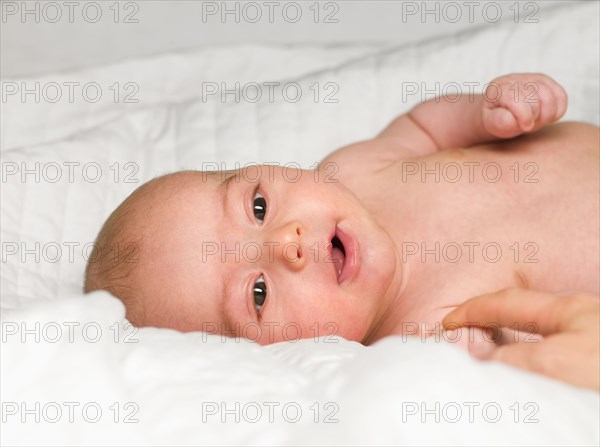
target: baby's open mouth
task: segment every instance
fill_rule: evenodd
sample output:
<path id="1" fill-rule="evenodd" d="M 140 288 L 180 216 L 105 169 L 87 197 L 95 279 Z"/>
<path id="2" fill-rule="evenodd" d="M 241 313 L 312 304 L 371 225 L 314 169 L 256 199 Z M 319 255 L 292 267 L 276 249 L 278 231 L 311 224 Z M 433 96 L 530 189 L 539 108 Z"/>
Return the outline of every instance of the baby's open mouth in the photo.
<path id="1" fill-rule="evenodd" d="M 339 283 L 339 279 L 343 270 L 346 258 L 346 254 L 344 246 L 340 239 L 335 234 L 331 241 L 332 247 L 332 260 L 334 264 L 335 269 L 338 282 Z"/>

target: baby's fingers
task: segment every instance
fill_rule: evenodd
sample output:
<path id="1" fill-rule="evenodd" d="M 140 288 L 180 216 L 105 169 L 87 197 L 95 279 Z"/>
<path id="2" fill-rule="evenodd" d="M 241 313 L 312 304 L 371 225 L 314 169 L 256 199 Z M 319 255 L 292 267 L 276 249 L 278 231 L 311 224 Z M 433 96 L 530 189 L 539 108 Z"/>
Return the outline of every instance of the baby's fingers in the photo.
<path id="1" fill-rule="evenodd" d="M 553 104 L 552 109 L 555 113 L 553 115 L 549 113 L 547 118 L 548 122 L 554 122 L 560 119 L 566 113 L 568 102 L 568 96 L 564 88 L 552 78 L 546 75 L 539 74 L 533 81 L 542 85 L 547 89 L 552 97 Z"/>
<path id="2" fill-rule="evenodd" d="M 511 138 L 519 135 L 523 132 L 520 127 L 514 115 L 507 108 L 497 107 L 499 108 L 488 109 L 484 109 L 483 113 L 483 117 L 486 128 L 487 131 L 498 138 Z"/>
<path id="3" fill-rule="evenodd" d="M 503 78 L 496 81 L 492 81 L 486 90 L 485 96 L 485 108 L 494 110 L 500 108 L 507 110 L 514 116 L 518 124 L 517 129 L 521 132 L 525 132 L 532 131 L 540 118 L 541 103 L 537 95 L 538 87 L 532 82 L 524 83 L 518 80 L 514 80 L 510 78 Z"/>
<path id="4" fill-rule="evenodd" d="M 554 83 L 550 80 L 549 81 L 542 79 L 526 83 L 524 88 L 526 96 L 525 95 L 524 101 L 537 104 L 539 111 L 539 115 L 534 130 L 551 123 L 557 120 L 563 114 L 559 114 L 559 102 L 559 98 L 555 92 L 553 87 L 561 88 L 558 84 Z"/>

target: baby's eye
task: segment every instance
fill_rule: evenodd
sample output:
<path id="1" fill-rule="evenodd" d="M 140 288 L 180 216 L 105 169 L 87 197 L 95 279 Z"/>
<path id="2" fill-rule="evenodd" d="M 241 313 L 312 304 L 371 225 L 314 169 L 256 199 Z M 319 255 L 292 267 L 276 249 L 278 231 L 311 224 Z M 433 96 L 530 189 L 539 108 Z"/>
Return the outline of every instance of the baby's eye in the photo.
<path id="1" fill-rule="evenodd" d="M 253 290 L 253 294 L 254 300 L 255 308 L 259 314 L 262 306 L 263 306 L 267 296 L 267 292 L 266 285 L 264 281 L 264 277 L 261 275 L 258 279 L 254 284 Z"/>
<path id="2" fill-rule="evenodd" d="M 259 223 L 262 224 L 267 211 L 267 204 L 265 199 L 260 193 L 256 192 L 254 197 L 253 206 L 253 212 L 255 217 Z"/>

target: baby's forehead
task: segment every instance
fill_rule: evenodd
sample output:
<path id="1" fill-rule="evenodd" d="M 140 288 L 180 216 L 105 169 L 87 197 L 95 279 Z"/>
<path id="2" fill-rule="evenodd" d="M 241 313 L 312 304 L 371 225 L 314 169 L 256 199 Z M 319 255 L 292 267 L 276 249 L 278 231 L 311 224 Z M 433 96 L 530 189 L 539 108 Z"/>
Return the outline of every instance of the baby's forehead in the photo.
<path id="1" fill-rule="evenodd" d="M 294 183 L 298 181 L 302 174 L 297 172 L 301 170 L 300 166 L 294 167 L 283 167 L 276 164 L 252 164 L 230 170 L 208 171 L 202 171 L 202 176 L 207 179 L 211 179 L 222 184 L 243 182 L 257 184 L 261 181 L 265 181 L 269 183 L 276 183 L 282 180 Z"/>
<path id="2" fill-rule="evenodd" d="M 190 213 L 202 222 L 210 225 L 216 222 L 227 223 L 233 222 L 234 218 L 226 213 L 228 198 L 233 185 L 242 183 L 256 185 L 266 182 L 275 184 L 274 178 L 282 173 L 272 170 L 273 166 L 252 165 L 241 169 L 229 170 L 201 171 L 182 171 L 157 178 L 147 184 L 150 190 L 144 207 L 148 210 L 148 219 L 159 220 L 169 226 L 180 213 Z M 211 228 L 213 232 L 217 228 Z"/>
<path id="3" fill-rule="evenodd" d="M 239 170 L 222 170 L 220 171 L 202 171 L 201 174 L 203 181 L 209 181 L 214 182 L 217 184 L 226 184 L 233 181 L 239 181 L 242 177 L 242 172 Z"/>
<path id="4" fill-rule="evenodd" d="M 227 179 L 227 177 L 221 175 L 217 172 L 187 171 L 182 171 L 171 174 L 168 174 L 154 179 L 143 185 L 147 191 L 143 194 L 148 201 L 158 201 L 183 196 L 187 193 L 194 194 L 210 194 L 216 191 L 217 187 L 223 183 L 221 177 Z"/>

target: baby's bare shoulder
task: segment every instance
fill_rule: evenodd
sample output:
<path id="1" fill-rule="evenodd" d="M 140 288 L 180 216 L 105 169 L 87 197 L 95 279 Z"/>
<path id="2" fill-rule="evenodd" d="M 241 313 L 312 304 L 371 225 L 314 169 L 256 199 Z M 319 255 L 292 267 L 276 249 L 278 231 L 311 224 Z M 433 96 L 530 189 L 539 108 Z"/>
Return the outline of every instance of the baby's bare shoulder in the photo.
<path id="1" fill-rule="evenodd" d="M 343 147 L 333 152 L 320 162 L 321 170 L 335 165 L 341 177 L 350 177 L 359 174 L 363 175 L 370 173 L 374 173 L 402 159 L 414 158 L 418 156 L 409 149 L 402 147 L 396 139 L 379 137 L 368 140 L 361 141 Z"/>

